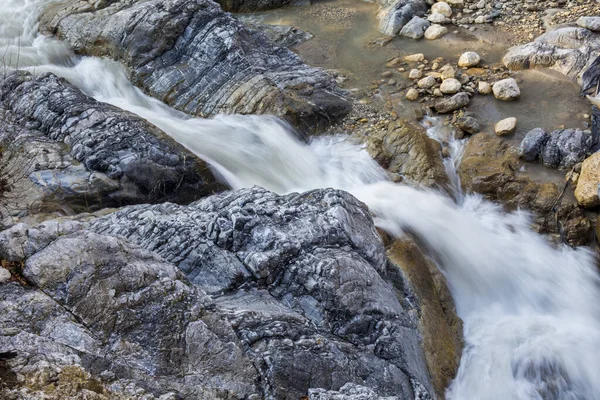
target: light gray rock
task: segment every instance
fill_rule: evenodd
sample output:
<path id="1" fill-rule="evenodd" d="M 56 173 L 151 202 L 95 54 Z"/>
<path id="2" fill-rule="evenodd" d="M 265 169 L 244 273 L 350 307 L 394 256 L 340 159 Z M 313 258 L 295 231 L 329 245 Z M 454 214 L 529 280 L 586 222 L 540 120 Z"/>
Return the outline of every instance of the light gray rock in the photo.
<path id="1" fill-rule="evenodd" d="M 433 24 L 425 31 L 424 35 L 425 39 L 432 40 L 438 39 L 439 38 L 443 36 L 448 32 L 447 28 L 438 24 Z"/>
<path id="2" fill-rule="evenodd" d="M 310 40 L 313 36 L 312 34 L 290 25 L 274 25 L 258 24 L 246 23 L 246 25 L 253 29 L 258 30 L 265 34 L 272 42 L 279 46 L 289 48 L 300 44 Z"/>
<path id="3" fill-rule="evenodd" d="M 308 398 L 311 400 L 401 400 L 396 396 L 382 397 L 378 396 L 371 388 L 349 383 L 342 387 L 339 391 L 329 391 L 322 389 L 310 389 Z"/>
<path id="4" fill-rule="evenodd" d="M 424 35 L 424 33 L 430 25 L 430 22 L 423 18 L 415 16 L 400 30 L 400 35 L 414 39 L 421 39 Z"/>
<path id="5" fill-rule="evenodd" d="M 478 65 L 481 59 L 479 55 L 475 52 L 470 51 L 462 54 L 459 59 L 458 64 L 459 67 L 474 67 Z"/>
<path id="6" fill-rule="evenodd" d="M 519 156 L 526 161 L 530 162 L 535 161 L 542 152 L 547 142 L 550 138 L 550 135 L 540 128 L 534 128 L 526 134 L 519 147 Z"/>
<path id="7" fill-rule="evenodd" d="M 447 79 L 445 79 L 440 86 L 440 91 L 444 94 L 454 94 L 460 91 L 461 87 L 461 84 L 457 79 L 451 78 Z"/>
<path id="8" fill-rule="evenodd" d="M 495 128 L 494 129 L 496 134 L 500 136 L 508 135 L 509 134 L 513 133 L 516 128 L 517 123 L 517 119 L 514 117 L 510 117 L 501 120 L 495 124 Z"/>
<path id="9" fill-rule="evenodd" d="M 437 13 L 441 14 L 446 17 L 450 17 L 452 14 L 452 10 L 449 4 L 440 0 L 432 5 L 431 10 L 432 13 Z"/>
<path id="10" fill-rule="evenodd" d="M 439 113 L 449 113 L 459 109 L 468 105 L 470 101 L 468 94 L 464 92 L 462 92 L 452 96 L 452 97 L 441 99 L 436 102 L 434 106 L 435 110 Z"/>
<path id="11" fill-rule="evenodd" d="M 461 130 L 470 134 L 477 134 L 480 130 L 480 124 L 478 120 L 472 116 L 465 115 L 467 116 L 458 117 L 457 121 L 457 125 Z"/>
<path id="12" fill-rule="evenodd" d="M 442 14 L 437 12 L 434 12 L 428 16 L 427 20 L 432 23 L 435 24 L 441 24 L 446 22 L 447 21 L 447 17 Z"/>
<path id="13" fill-rule="evenodd" d="M 40 24 L 40 31 L 68 42 L 78 54 L 113 58 L 126 66 L 133 83 L 148 94 L 186 113 L 204 117 L 223 113 L 260 114 L 274 114 L 286 119 L 294 125 L 310 130 L 329 124 L 349 111 L 350 105 L 336 84 L 334 78 L 325 71 L 305 65 L 297 55 L 285 48 L 274 45 L 264 34 L 250 29 L 222 9 L 211 0 L 151 0 L 136 2 L 118 0 L 91 5 L 87 0 L 62 0 L 51 4 L 44 10 Z"/>
<path id="14" fill-rule="evenodd" d="M 96 101 L 65 81 L 51 74 L 35 77 L 25 72 L 14 72 L 0 77 L 0 145 L 4 147 L 7 176 L 14 188 L 6 208 L 15 213 L 64 211 L 68 209 L 78 212 L 128 204 L 165 201 L 188 202 L 225 188 L 214 177 L 206 164 L 160 130 L 140 117 L 107 104 Z"/>
<path id="15" fill-rule="evenodd" d="M 595 32 L 600 32 L 600 17 L 598 16 L 583 16 L 585 17 L 580 17 L 577 21 L 577 25 Z"/>
<path id="16" fill-rule="evenodd" d="M 432 388 L 411 306 L 405 299 L 412 294 L 392 285 L 383 244 L 366 207 L 347 193 L 330 189 L 280 196 L 257 187 L 219 195 L 185 206 L 170 204 L 129 206 L 104 216 L 86 218 L 80 221 L 54 220 L 34 227 L 21 224 L 0 233 L 0 258 L 25 263 L 24 276 L 30 283 L 28 290 L 15 284 L 0 284 L 0 311 L 10 307 L 11 313 L 0 313 L 0 352 L 15 352 L 19 360 L 14 368 L 37 370 L 31 362 L 50 356 L 59 366 L 77 364 L 103 382 L 134 385 L 156 396 L 172 392 L 184 398 L 214 399 L 261 398 L 301 398 L 311 389 L 339 390 L 349 383 L 365 387 L 380 397 L 431 398 Z M 26 299 L 28 293 L 41 299 L 37 305 Z M 23 310 L 37 310 L 34 318 Z M 184 377 L 175 371 L 187 371 Z"/>
<path id="17" fill-rule="evenodd" d="M 427 12 L 428 8 L 426 2 L 422 0 L 378 0 L 379 10 L 377 17 L 379 24 L 378 28 L 380 32 L 390 36 L 395 36 L 414 16 L 418 16 L 422 17 Z"/>
<path id="18" fill-rule="evenodd" d="M 515 79 L 511 78 L 507 78 L 499 81 L 495 83 L 492 87 L 494 97 L 500 100 L 507 101 L 512 101 L 518 99 L 520 96 L 520 90 L 517 83 Z"/>

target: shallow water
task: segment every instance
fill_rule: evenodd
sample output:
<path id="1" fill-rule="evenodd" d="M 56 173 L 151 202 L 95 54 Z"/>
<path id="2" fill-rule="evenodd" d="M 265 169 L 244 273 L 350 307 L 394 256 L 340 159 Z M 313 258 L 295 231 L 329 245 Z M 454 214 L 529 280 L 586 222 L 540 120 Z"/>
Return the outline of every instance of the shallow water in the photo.
<path id="1" fill-rule="evenodd" d="M 497 206 L 481 200 L 478 196 L 465 196 L 459 204 L 444 195 L 386 181 L 384 172 L 361 146 L 351 144 L 342 137 L 318 137 L 308 144 L 298 140 L 290 128 L 276 118 L 263 116 L 222 116 L 212 119 L 190 118 L 147 96 L 131 85 L 123 68 L 117 63 L 101 59 L 75 57 L 63 44 L 38 37 L 35 32 L 35 21 L 39 7 L 49 0 L 8 0 L 4 7 L 9 10 L 0 17 L 0 44 L 13 46 L 9 50 L 19 48 L 29 69 L 35 72 L 51 71 L 68 79 L 87 93 L 98 99 L 132 111 L 154 123 L 199 156 L 212 163 L 234 188 L 258 184 L 280 193 L 326 187 L 348 190 L 367 204 L 376 217 L 377 225 L 397 236 L 409 231 L 417 235 L 438 262 L 449 283 L 460 316 L 465 322 L 465 346 L 458 375 L 448 390 L 447 397 L 454 400 L 538 400 L 542 399 L 589 400 L 600 399 L 600 369 L 596 366 L 600 355 L 600 283 L 591 252 L 584 249 L 555 248 L 531 230 L 526 214 L 506 214 Z M 8 23 L 15 20 L 23 21 L 26 30 Z M 17 65 L 15 57 L 8 57 L 13 66 Z"/>

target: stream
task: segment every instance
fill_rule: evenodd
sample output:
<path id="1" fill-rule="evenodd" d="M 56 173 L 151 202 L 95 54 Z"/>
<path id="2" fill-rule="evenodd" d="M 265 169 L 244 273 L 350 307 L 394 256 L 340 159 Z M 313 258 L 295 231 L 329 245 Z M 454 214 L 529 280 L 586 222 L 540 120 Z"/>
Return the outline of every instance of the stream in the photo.
<path id="1" fill-rule="evenodd" d="M 464 327 L 465 344 L 458 375 L 447 390 L 447 398 L 461 400 L 492 399 L 544 399 L 587 400 L 600 399 L 600 298 L 599 279 L 592 252 L 583 248 L 554 247 L 529 227 L 529 216 L 524 213 L 506 214 L 499 206 L 483 200 L 478 196 L 461 194 L 457 202 L 444 194 L 387 181 L 385 172 L 362 147 L 346 140 L 345 136 L 316 137 L 308 144 L 300 141 L 286 124 L 276 118 L 267 116 L 221 116 L 211 119 L 191 118 L 147 96 L 132 85 L 120 64 L 109 60 L 77 57 L 64 43 L 37 35 L 36 23 L 40 10 L 51 0 L 3 0 L 3 11 L 0 15 L 0 54 L 5 68 L 18 67 L 37 73 L 52 72 L 67 79 L 90 96 L 135 113 L 159 127 L 200 157 L 209 162 L 234 189 L 256 185 L 281 193 L 331 187 L 347 190 L 369 206 L 378 226 L 399 237 L 410 231 L 423 243 L 446 277 Z M 520 107 L 512 106 L 509 111 L 485 103 L 473 105 L 493 115 L 510 112 L 528 126 L 528 120 L 550 125 L 566 124 L 571 117 L 547 111 L 554 119 L 532 114 L 531 108 L 549 110 L 568 100 L 552 100 L 542 90 L 566 91 L 575 89 L 570 82 L 553 80 L 528 100 L 528 85 L 542 85 L 546 77 L 524 85 L 526 96 Z M 368 48 L 356 62 L 350 86 L 368 83 L 383 70 L 384 59 L 393 56 L 388 48 Z M 402 48 L 404 41 L 397 37 L 393 52 L 421 52 L 439 55 L 443 46 L 448 57 L 463 50 L 460 45 L 446 46 L 443 41 L 424 49 L 430 43 L 412 42 L 409 48 Z M 275 18 L 303 27 L 290 17 L 297 10 L 289 8 L 262 14 L 263 21 L 273 23 Z M 453 180 L 461 153 L 461 141 L 453 141 L 451 155 L 445 167 Z M 322 64 L 306 56 L 308 63 L 337 68 L 354 63 L 339 53 L 335 61 L 323 56 Z M 339 37 L 340 43 L 362 45 L 372 31 Z M 429 135 L 439 140 L 436 121 L 430 121 Z M 356 13 L 365 21 L 362 27 L 374 26 L 368 13 Z M 319 7 L 345 5 L 349 1 L 318 3 Z M 356 2 L 357 9 L 374 9 L 372 4 Z M 370 61 L 381 66 L 376 70 L 360 63 Z M 461 43 L 464 48 L 478 48 L 467 39 Z M 482 55 L 496 61 L 500 54 L 490 52 Z M 310 10 L 305 8 L 296 14 L 301 17 Z M 316 53 L 318 45 L 305 43 Z M 372 59 L 370 52 L 379 54 L 380 59 Z M 315 26 L 326 22 L 315 18 Z M 460 185 L 453 182 L 458 195 Z M 542 96 L 547 103 L 540 108 Z"/>

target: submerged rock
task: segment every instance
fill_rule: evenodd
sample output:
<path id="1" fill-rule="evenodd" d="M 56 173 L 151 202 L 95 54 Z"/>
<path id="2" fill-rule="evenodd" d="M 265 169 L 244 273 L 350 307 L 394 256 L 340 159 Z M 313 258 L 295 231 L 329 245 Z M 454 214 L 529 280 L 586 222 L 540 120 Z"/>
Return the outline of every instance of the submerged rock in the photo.
<path id="1" fill-rule="evenodd" d="M 297 55 L 287 49 L 275 45 L 263 34 L 246 27 L 211 0 L 152 0 L 140 2 L 118 0 L 91 5 L 86 0 L 61 0 L 46 7 L 41 19 L 40 28 L 42 33 L 67 41 L 78 54 L 113 58 L 126 66 L 132 82 L 148 94 L 184 112 L 198 116 L 208 116 L 226 113 L 257 114 L 275 114 L 302 128 L 313 129 L 330 123 L 346 114 L 351 107 L 332 77 L 326 71 L 305 65 Z"/>
<path id="2" fill-rule="evenodd" d="M 0 284 L 0 309 L 10 311 L 0 314 L 0 352 L 17 354 L 9 369 L 26 375 L 38 373 L 42 359 L 56 371 L 67 366 L 82 368 L 108 390 L 129 390 L 157 397 L 171 393 L 176 397 L 206 399 L 261 398 L 300 398 L 310 393 L 353 390 L 360 386 L 380 397 L 414 398 L 416 393 L 432 399 L 433 391 L 411 305 L 403 299 L 413 295 L 408 288 L 393 287 L 389 275 L 400 271 L 388 265 L 383 244 L 364 205 L 345 192 L 328 189 L 280 196 L 257 187 L 214 196 L 187 206 L 172 204 L 130 206 L 98 218 L 91 216 L 80 222 L 55 220 L 36 226 L 18 225 L 0 234 L 0 258 L 25 267 L 22 274 L 30 284 L 27 288 L 14 283 Z"/>
<path id="3" fill-rule="evenodd" d="M 32 212 L 71 211 L 79 212 L 128 204 L 167 201 L 188 202 L 224 188 L 214 177 L 206 164 L 160 130 L 140 117 L 89 97 L 65 81 L 51 74 L 36 77 L 24 72 L 14 72 L 0 78 L 0 143 L 4 148 L 5 161 L 4 174 L 14 187 L 9 206 L 4 204 L 15 215 Z"/>

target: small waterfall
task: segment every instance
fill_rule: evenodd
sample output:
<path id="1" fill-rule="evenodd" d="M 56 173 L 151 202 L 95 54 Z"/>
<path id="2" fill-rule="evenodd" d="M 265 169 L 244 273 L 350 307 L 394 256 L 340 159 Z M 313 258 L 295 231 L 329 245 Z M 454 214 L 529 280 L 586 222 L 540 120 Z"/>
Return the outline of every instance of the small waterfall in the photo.
<path id="1" fill-rule="evenodd" d="M 342 136 L 316 138 L 307 144 L 299 141 L 288 126 L 275 118 L 262 116 L 222 116 L 212 119 L 190 118 L 145 95 L 130 83 L 119 63 L 101 59 L 75 57 L 63 43 L 36 35 L 36 22 L 39 9 L 52 0 L 5 0 L 0 20 L 0 45 L 7 49 L 3 58 L 5 64 L 26 68 L 36 73 L 49 71 L 64 77 L 95 98 L 133 112 L 155 124 L 196 154 L 210 162 L 235 189 L 256 184 L 281 193 L 327 187 L 347 190 L 367 204 L 375 215 L 377 225 L 396 235 L 408 230 L 418 236 L 438 263 L 448 281 L 460 316 L 465 322 L 465 346 L 458 375 L 448 390 L 447 397 L 455 400 L 538 399 L 583 400 L 600 399 L 600 302 L 599 279 L 591 252 L 585 249 L 555 248 L 530 229 L 528 216 L 522 213 L 508 214 L 477 196 L 462 196 L 456 171 L 465 143 L 446 133 L 436 120 L 428 117 L 425 121 L 429 136 L 445 143 L 450 153 L 446 166 L 459 202 L 433 191 L 420 190 L 386 181 L 385 174 L 362 147 L 352 144 Z"/>

